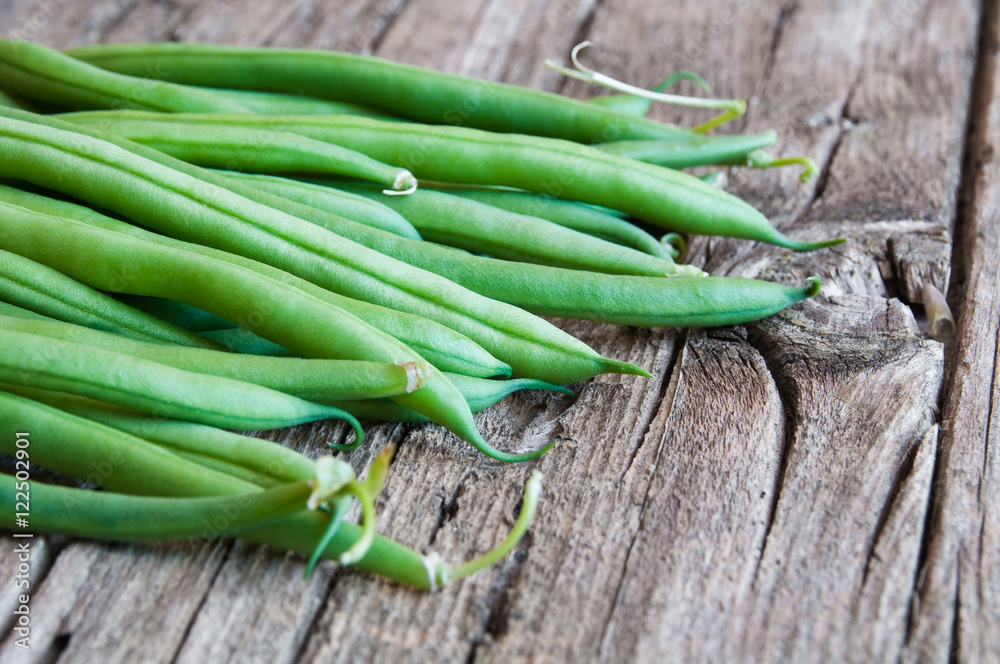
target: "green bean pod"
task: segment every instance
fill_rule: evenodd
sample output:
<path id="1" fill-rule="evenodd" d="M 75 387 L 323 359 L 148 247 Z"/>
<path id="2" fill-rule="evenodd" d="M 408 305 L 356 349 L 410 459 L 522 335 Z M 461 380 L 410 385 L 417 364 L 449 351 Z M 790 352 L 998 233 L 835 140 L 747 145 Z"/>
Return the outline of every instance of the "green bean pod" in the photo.
<path id="1" fill-rule="evenodd" d="M 17 431 L 24 431 L 23 422 L 31 422 L 31 460 L 37 464 L 72 477 L 76 477 L 120 493 L 157 496 L 232 496 L 260 490 L 255 484 L 190 462 L 137 437 L 20 397 L 0 392 L 0 451 L 12 455 L 16 452 Z M 241 538 L 309 556 L 322 542 L 324 558 L 337 559 L 357 543 L 363 534 L 359 526 L 344 521 L 331 535 L 328 531 L 331 519 L 325 514 L 312 510 L 303 510 L 260 528 L 242 531 Z M 431 590 L 460 575 L 450 575 L 448 566 L 430 564 L 429 559 L 398 543 L 376 534 L 366 552 L 355 564 L 359 568 L 418 589 Z M 523 534 L 537 501 L 539 478 L 533 475 L 526 488 L 524 508 L 508 538 L 471 569 L 478 569 L 498 553 L 510 550 L 518 535 Z M 205 525 L 204 537 L 216 537 L 220 524 L 213 522 Z M 455 571 L 470 569 L 463 565 Z"/>
<path id="2" fill-rule="evenodd" d="M 285 178 L 256 174 L 242 173 L 227 171 L 218 171 L 219 175 L 229 180 L 237 182 L 249 187 L 339 215 L 369 226 L 404 237 L 416 240 L 422 239 L 417 230 L 401 215 L 382 203 L 363 196 L 336 189 Z"/>
<path id="3" fill-rule="evenodd" d="M 234 254 L 152 233 L 101 214 L 82 206 L 0 185 L 0 200 L 45 214 L 73 219 L 98 227 L 231 263 L 294 287 L 352 314 L 409 346 L 433 365 L 443 370 L 480 377 L 507 376 L 511 374 L 511 367 L 495 358 L 474 341 L 450 328 L 426 318 L 339 295 L 270 265 Z M 288 351 L 246 330 L 238 328 L 230 330 L 220 329 L 200 335 L 239 352 L 258 354 L 274 354 L 278 351 Z"/>
<path id="4" fill-rule="evenodd" d="M 0 216 L 0 234 L 5 245 L 45 263 L 57 264 L 64 271 L 90 283 L 128 293 L 176 299 L 234 322 L 250 322 L 262 336 L 307 357 L 359 359 L 395 362 L 422 362 L 422 358 L 409 348 L 344 311 L 285 284 L 231 264 L 66 219 L 53 217 L 1 203 L 4 214 Z M 522 462 L 546 451 L 520 455 L 505 454 L 491 447 L 482 437 L 461 394 L 434 368 L 423 389 L 393 398 L 431 418 L 494 459 Z M 61 249 L 68 245 L 78 250 L 68 254 Z"/>
<path id="5" fill-rule="evenodd" d="M 126 108 L 173 112 L 222 112 L 249 113 L 249 109 L 233 100 L 216 95 L 209 91 L 177 85 L 152 77 L 158 73 L 156 69 L 145 68 L 134 77 L 109 72 L 35 43 L 23 41 L 0 40 L 0 77 L 6 89 L 30 99 L 69 109 L 103 109 Z"/>
<path id="6" fill-rule="evenodd" d="M 317 404 L 243 381 L 178 369 L 142 358 L 129 356 L 73 342 L 4 329 L 0 333 L 0 381 L 81 395 L 144 412 L 213 426 L 247 431 L 278 428 L 331 418 L 348 420 L 359 439 L 363 432 L 353 417 L 338 409 Z"/>
<path id="7" fill-rule="evenodd" d="M 0 300 L 61 320 L 87 326 L 133 338 L 171 343 L 194 347 L 222 349 L 218 344 L 132 308 L 69 277 L 56 270 L 0 248 Z"/>
<path id="8" fill-rule="evenodd" d="M 66 51 L 74 57 L 111 71 L 143 77 L 150 66 L 163 73 L 165 80 L 192 85 L 299 93 L 326 99 L 356 103 L 421 122 L 468 126 L 485 130 L 546 136 L 584 143 L 629 139 L 670 139 L 686 136 L 691 131 L 561 96 L 511 85 L 483 81 L 354 54 L 306 50 L 249 48 L 204 44 L 159 43 L 153 44 L 88 45 Z"/>
<path id="9" fill-rule="evenodd" d="M 25 398 L 132 435 L 154 444 L 186 460 L 253 483 L 264 488 L 283 483 L 307 480 L 315 475 L 315 462 L 302 454 L 271 441 L 194 423 L 144 415 L 135 411 L 74 395 L 9 384 L 3 384 L 3 391 Z"/>
<path id="10" fill-rule="evenodd" d="M 432 371 L 424 361 L 414 361 L 398 364 L 352 360 L 333 360 L 273 357 L 241 354 L 138 341 L 76 325 L 59 322 L 30 321 L 0 316 L 0 330 L 16 332 L 65 341 L 143 359 L 187 371 L 232 379 L 264 387 L 310 401 L 327 401 L 389 397 L 409 393 L 422 387 Z"/>
<path id="11" fill-rule="evenodd" d="M 575 396 L 574 392 L 568 388 L 532 379 L 490 380 L 450 374 L 449 377 L 463 395 L 473 413 L 477 413 L 494 405 L 506 396 L 522 390 L 541 390 L 552 391 L 571 396 Z M 329 402 L 333 405 L 362 419 L 396 422 L 427 422 L 427 418 L 388 399 L 372 399 Z"/>
<path id="12" fill-rule="evenodd" d="M 478 296 L 448 280 L 411 267 L 306 222 L 211 184 L 211 174 L 127 141 L 101 141 L 85 130 L 66 130 L 70 125 L 44 117 L 0 109 L 0 138 L 5 149 L 0 151 L 0 175 L 24 179 L 107 207 L 156 230 L 262 260 L 345 295 L 369 299 L 441 322 L 469 337 L 521 374 L 564 384 L 609 371 L 649 375 L 639 367 L 600 356 L 589 347 L 546 322 L 519 309 Z M 354 223 L 356 228 L 418 246 L 424 245 Z M 282 204 L 283 199 L 243 188 L 248 195 Z M 156 198 L 156 207 L 144 203 Z"/>
<path id="13" fill-rule="evenodd" d="M 698 134 L 685 140 L 671 141 L 638 140 L 632 141 L 617 141 L 592 145 L 593 147 L 605 153 L 674 169 L 716 165 L 751 165 L 750 156 L 754 151 L 775 145 L 777 141 L 776 131 L 770 130 L 762 133 L 751 135 L 731 135 L 709 136 Z"/>
<path id="14" fill-rule="evenodd" d="M 216 532 L 218 536 L 235 535 L 246 529 L 263 527 L 304 508 L 312 489 L 308 482 L 297 482 L 235 497 L 229 496 L 190 498 L 145 497 L 72 488 L 31 481 L 30 489 L 33 500 L 29 523 L 33 533 L 54 533 L 82 538 L 134 542 L 175 540 L 201 537 L 205 531 L 205 524 L 218 517 L 225 517 L 224 526 Z M 15 530 L 15 477 L 0 473 L 0 507 L 3 511 L 0 527 Z"/>
<path id="15" fill-rule="evenodd" d="M 427 240 L 506 260 L 526 262 L 578 270 L 649 276 L 679 275 L 691 271 L 687 266 L 676 266 L 671 258 L 658 258 L 569 229 L 537 217 L 531 217 L 493 207 L 478 201 L 437 191 L 420 190 L 408 196 L 389 199 L 384 203 L 404 216 Z M 377 189 L 345 183 L 335 183 L 338 189 L 370 197 L 381 196 Z"/>
<path id="16" fill-rule="evenodd" d="M 679 232 L 734 237 L 765 242 L 796 250 L 813 250 L 841 243 L 842 239 L 812 243 L 796 241 L 777 231 L 761 213 L 745 202 L 686 173 L 639 162 L 571 142 L 510 134 L 495 134 L 466 128 L 382 122 L 373 119 L 347 116 L 273 116 L 209 114 L 163 114 L 136 112 L 92 112 L 67 114 L 60 117 L 77 123 L 94 124 L 123 136 L 142 136 L 144 123 L 181 122 L 205 126 L 255 128 L 265 126 L 340 145 L 412 172 L 419 179 L 479 185 L 503 185 L 621 210 L 643 221 Z"/>
<path id="17" fill-rule="evenodd" d="M 556 224 L 666 260 L 674 258 L 668 250 L 654 237 L 627 221 L 589 205 L 526 192 L 467 187 L 443 187 L 442 191 L 516 213 L 541 218 Z"/>
<path id="18" fill-rule="evenodd" d="M 207 91 L 218 97 L 229 99 L 255 113 L 274 115 L 295 114 L 346 114 L 373 117 L 392 121 L 392 117 L 360 105 L 343 102 L 336 102 L 303 95 L 228 89 L 224 88 L 199 88 L 191 86 L 180 86 Z"/>
<path id="19" fill-rule="evenodd" d="M 262 173 L 300 172 L 350 177 L 376 182 L 386 187 L 388 192 L 408 193 L 416 189 L 418 183 L 409 171 L 381 163 L 358 152 L 331 143 L 315 140 L 288 132 L 270 130 L 263 126 L 259 129 L 249 129 L 237 127 L 202 127 L 180 123 L 164 122 L 131 127 L 133 131 L 123 137 L 198 166 L 231 170 L 246 170 Z"/>

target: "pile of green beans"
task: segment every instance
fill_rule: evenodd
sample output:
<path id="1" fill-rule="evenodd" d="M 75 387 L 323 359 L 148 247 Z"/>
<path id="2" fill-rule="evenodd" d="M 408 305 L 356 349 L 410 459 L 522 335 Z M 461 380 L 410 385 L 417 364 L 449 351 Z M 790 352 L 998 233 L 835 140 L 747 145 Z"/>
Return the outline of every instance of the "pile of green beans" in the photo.
<path id="1" fill-rule="evenodd" d="M 186 44 L 87 45 L 64 54 L 36 44 L 0 40 L 0 436 L 0 452 L 21 459 L 15 440 L 30 424 L 32 463 L 105 489 L 100 492 L 33 482 L 32 531 L 127 541 L 235 536 L 308 555 L 305 574 L 324 557 L 430 591 L 501 560 L 525 534 L 540 496 L 540 474 L 528 480 L 519 517 L 509 536 L 490 553 L 452 568 L 375 533 L 375 500 L 387 481 L 392 445 L 376 457 L 363 480 L 338 456 L 307 457 L 277 444 L 237 433 L 337 419 L 347 422 L 330 436 L 328 452 L 347 453 L 363 442 L 362 420 L 439 424 L 498 462 L 527 462 L 551 449 L 501 451 L 483 438 L 472 415 L 523 389 L 575 395 L 566 385 L 609 372 L 651 377 L 647 369 L 601 354 L 538 316 L 556 316 L 635 326 L 713 326 L 749 323 L 820 292 L 817 276 L 800 286 L 710 275 L 683 263 L 687 234 L 719 235 L 763 242 L 796 252 L 823 249 L 844 240 L 807 241 L 784 234 L 750 205 L 712 183 L 725 173 L 694 177 L 683 168 L 802 165 L 804 179 L 815 172 L 811 159 L 770 156 L 777 134 L 714 136 L 707 133 L 746 109 L 742 100 L 690 102 L 727 111 L 689 130 L 644 118 L 654 98 L 679 79 L 705 82 L 686 71 L 668 78 L 651 93 L 611 81 L 621 93 L 584 102 L 350 54 Z M 1 527 L 14 528 L 15 494 L 27 490 L 17 474 L 0 476 Z M 345 520 L 355 500 L 361 509 L 358 525 Z M 662 239 L 643 229 L 662 227 Z"/>

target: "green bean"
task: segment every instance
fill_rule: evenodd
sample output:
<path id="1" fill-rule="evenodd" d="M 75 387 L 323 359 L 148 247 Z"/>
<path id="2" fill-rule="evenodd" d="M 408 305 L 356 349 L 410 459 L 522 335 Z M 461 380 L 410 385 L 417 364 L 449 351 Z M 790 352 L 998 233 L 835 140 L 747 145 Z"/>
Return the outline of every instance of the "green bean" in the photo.
<path id="1" fill-rule="evenodd" d="M 44 321 L 56 321 L 57 319 L 49 317 L 4 301 L 0 300 L 0 315 L 12 318 L 18 318 L 23 320 Z"/>
<path id="2" fill-rule="evenodd" d="M 243 381 L 179 369 L 134 356 L 128 356 L 73 342 L 5 329 L 0 332 L 0 381 L 76 394 L 150 413 L 213 426 L 242 430 L 255 430 L 279 428 L 330 418 L 344 419 L 354 428 L 357 439 L 362 437 L 361 427 L 352 416 L 336 408 L 317 404 Z"/>
<path id="3" fill-rule="evenodd" d="M 275 115 L 292 114 L 350 114 L 389 120 L 393 117 L 356 104 L 337 102 L 296 94 L 288 94 L 217 88 L 193 88 L 197 90 L 206 90 L 218 97 L 227 98 L 255 113 Z"/>
<path id="4" fill-rule="evenodd" d="M 463 395 L 473 413 L 477 413 L 490 407 L 512 393 L 523 390 L 548 390 L 575 397 L 574 391 L 564 387 L 533 379 L 492 380 L 452 374 L 447 375 Z M 428 422 L 427 418 L 387 399 L 371 399 L 367 400 L 335 401 L 329 403 L 362 419 L 397 422 Z"/>
<path id="5" fill-rule="evenodd" d="M 179 369 L 251 383 L 303 399 L 314 401 L 328 401 L 388 397 L 409 393 L 423 386 L 432 371 L 426 363 L 413 361 L 397 364 L 352 360 L 332 360 L 270 357 L 223 352 L 132 340 L 124 337 L 61 322 L 29 321 L 0 316 L 0 329 L 70 342 L 147 360 Z"/>
<path id="6" fill-rule="evenodd" d="M 192 85 L 301 93 L 321 98 L 357 103 L 420 122 L 467 126 L 492 131 L 548 136 L 586 143 L 625 139 L 669 139 L 690 133 L 686 130 L 557 95 L 504 84 L 487 82 L 348 53 L 286 49 L 259 49 L 203 44 L 151 44 L 91 45 L 68 50 L 70 55 L 109 70 L 141 76 L 151 67 L 163 73 L 166 80 Z"/>
<path id="7" fill-rule="evenodd" d="M 32 533 L 55 533 L 77 537 L 132 542 L 173 540 L 197 537 L 204 532 L 204 524 L 221 515 L 227 515 L 225 526 L 217 533 L 221 536 L 232 535 L 253 527 L 261 527 L 302 509 L 312 490 L 308 481 L 280 485 L 271 489 L 234 498 L 230 496 L 195 498 L 140 497 L 65 487 L 32 481 L 30 487 L 33 500 L 30 521 Z M 12 530 L 15 526 L 15 477 L 0 473 L 0 507 L 5 511 L 0 526 Z"/>
<path id="8" fill-rule="evenodd" d="M 367 118 L 344 116 L 275 116 L 208 114 L 161 114 L 137 112 L 93 112 L 61 115 L 72 122 L 95 124 L 126 137 L 134 133 L 141 135 L 141 124 L 168 121 L 216 127 L 240 127 L 249 129 L 265 126 L 348 147 L 380 161 L 407 169 L 419 179 L 470 184 L 504 185 L 617 209 L 649 223 L 679 232 L 727 236 L 760 241 L 796 250 L 813 250 L 841 243 L 842 239 L 812 243 L 796 241 L 777 231 L 763 215 L 748 204 L 685 173 L 640 162 L 566 141 L 509 134 L 494 134 L 464 128 L 381 122 Z"/>
<path id="9" fill-rule="evenodd" d="M 192 463 L 136 437 L 29 400 L 0 392 L 0 452 L 15 454 L 20 422 L 32 422 L 31 459 L 37 464 L 121 493 L 168 496 L 233 496 L 259 490 L 254 484 Z M 338 559 L 362 537 L 361 527 L 344 522 L 329 536 L 330 517 L 315 511 L 300 511 L 265 527 L 240 532 L 242 538 L 285 550 L 291 550 L 308 555 L 314 551 L 320 541 L 324 543 L 323 557 Z M 449 578 L 449 568 L 443 564 L 436 564 L 412 550 L 376 534 L 367 551 L 356 564 L 359 568 L 418 589 L 433 589 Z M 514 530 L 522 532 L 537 503 L 540 476 L 535 472 L 526 487 L 526 498 Z M 206 537 L 218 534 L 219 524 L 212 522 L 201 535 Z"/>
<path id="10" fill-rule="evenodd" d="M 220 171 L 219 175 L 229 180 L 238 182 L 249 187 L 349 218 L 357 222 L 411 239 L 418 240 L 422 239 L 417 230 L 402 216 L 384 204 L 365 197 L 336 189 L 273 176 L 225 171 Z"/>
<path id="11" fill-rule="evenodd" d="M 0 78 L 4 83 L 4 88 L 30 99 L 48 103 L 61 108 L 83 109 L 131 108 L 179 112 L 227 112 L 246 113 L 250 110 L 241 104 L 206 91 L 180 86 L 150 77 L 150 72 L 157 73 L 156 69 L 144 69 L 134 77 L 111 73 L 35 43 L 0 39 Z"/>
<path id="12" fill-rule="evenodd" d="M 682 275 L 697 276 L 702 271 L 685 266 L 676 266 L 672 259 L 655 257 L 572 230 L 539 218 L 506 211 L 474 200 L 442 192 L 421 190 L 408 196 L 387 200 L 386 204 L 401 214 L 414 225 L 425 239 L 479 254 L 486 254 L 500 259 L 526 262 L 578 270 L 650 276 Z M 380 196 L 378 189 L 338 182 L 336 188 L 370 197 Z"/>
<path id="13" fill-rule="evenodd" d="M 295 353 L 275 343 L 263 338 L 244 328 L 236 327 L 232 328 L 205 331 L 200 333 L 204 337 L 221 344 L 237 353 L 277 357 L 299 357 Z"/>
<path id="14" fill-rule="evenodd" d="M 265 488 L 284 482 L 293 482 L 310 479 L 315 473 L 315 462 L 302 454 L 270 441 L 194 423 L 149 416 L 127 409 L 75 395 L 10 384 L 1 384 L 3 391 L 25 398 L 132 435 L 154 444 L 182 458 L 253 483 Z"/>
<path id="15" fill-rule="evenodd" d="M 133 338 L 168 342 L 195 347 L 221 349 L 220 345 L 144 313 L 133 309 L 87 286 L 56 270 L 0 248 L 0 299 L 40 314 Z"/>
<path id="16" fill-rule="evenodd" d="M 666 141 L 644 140 L 627 140 L 596 144 L 592 146 L 605 153 L 675 169 L 714 165 L 749 165 L 748 156 L 752 151 L 775 145 L 777 141 L 776 131 L 770 130 L 758 134 L 709 136 L 695 134 L 685 140 Z"/>
<path id="17" fill-rule="evenodd" d="M 231 323 L 205 311 L 177 302 L 160 298 L 152 298 L 128 295 L 119 295 L 115 299 L 131 307 L 149 314 L 177 326 L 196 333 L 234 327 Z"/>
<path id="18" fill-rule="evenodd" d="M 244 257 L 195 244 L 183 242 L 145 231 L 123 222 L 109 218 L 85 207 L 0 185 L 0 199 L 45 214 L 73 219 L 98 227 L 231 263 L 294 287 L 351 313 L 402 342 L 440 369 L 479 377 L 510 376 L 511 367 L 498 360 L 469 338 L 445 326 L 425 318 L 342 296 L 268 265 Z M 236 329 L 211 331 L 203 336 L 240 352 L 273 355 L 290 353 L 277 345 L 262 339 L 248 330 Z"/>
<path id="19" fill-rule="evenodd" d="M 0 216 L 0 233 L 6 244 L 43 262 L 57 263 L 63 271 L 91 283 L 128 293 L 173 298 L 235 322 L 251 320 L 261 335 L 306 357 L 361 359 L 396 362 L 422 361 L 415 352 L 348 313 L 285 284 L 231 264 L 69 220 L 45 215 L 2 203 L 4 214 Z M 522 455 L 505 454 L 491 447 L 480 435 L 465 401 L 451 383 L 434 368 L 421 390 L 391 398 L 431 418 L 491 457 L 507 461 L 521 461 L 536 457 L 548 449 Z M 67 245 L 78 250 L 68 254 L 60 250 Z M 261 311 L 265 304 L 271 311 Z"/>
<path id="20" fill-rule="evenodd" d="M 490 189 L 476 187 L 436 185 L 430 187 L 516 213 L 542 218 L 565 227 L 655 256 L 666 259 L 674 259 L 671 254 L 658 240 L 634 225 L 613 215 L 610 210 L 604 210 L 585 204 L 521 191 Z"/>
<path id="21" fill-rule="evenodd" d="M 301 172 L 352 177 L 379 183 L 387 188 L 386 193 L 405 194 L 416 190 L 417 182 L 409 171 L 381 163 L 353 150 L 287 132 L 270 130 L 265 127 L 257 129 L 218 127 L 202 127 L 178 123 L 164 122 L 133 127 L 134 131 L 124 137 L 184 161 L 204 167 L 251 171 L 264 173 Z"/>
<path id="22" fill-rule="evenodd" d="M 478 296 L 452 282 L 400 263 L 306 222 L 209 184 L 212 174 L 111 136 L 103 142 L 84 130 L 67 131 L 68 123 L 0 108 L 0 134 L 6 149 L 0 152 L 0 175 L 13 176 L 106 206 L 148 227 L 267 261 L 332 290 L 392 306 L 437 320 L 468 336 L 522 374 L 565 384 L 608 371 L 649 375 L 636 366 L 602 357 L 589 347 L 542 320 L 513 307 Z M 239 193 L 281 204 L 283 199 L 241 188 Z M 418 246 L 423 245 L 356 224 L 356 228 Z M 160 205 L 145 204 L 154 197 Z M 119 196 L 123 190 L 137 195 Z"/>

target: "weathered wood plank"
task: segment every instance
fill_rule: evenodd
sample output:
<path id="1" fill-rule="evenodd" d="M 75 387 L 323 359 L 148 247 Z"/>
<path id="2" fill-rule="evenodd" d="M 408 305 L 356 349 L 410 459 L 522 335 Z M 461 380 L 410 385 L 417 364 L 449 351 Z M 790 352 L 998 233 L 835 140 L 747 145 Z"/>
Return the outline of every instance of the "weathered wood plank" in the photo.
<path id="1" fill-rule="evenodd" d="M 931 521 L 927 560 L 918 583 L 912 628 L 904 660 L 934 662 L 957 661 L 982 662 L 1000 659 L 1000 565 L 1000 455 L 997 450 L 1000 422 L 994 396 L 998 389 L 998 353 L 1000 349 L 1000 233 L 997 221 L 1000 214 L 1000 165 L 995 158 L 995 146 L 1000 145 L 1000 105 L 995 98 L 1000 72 L 996 64 L 1000 18 L 992 3 L 984 19 L 978 98 L 981 103 L 972 130 L 968 167 L 973 173 L 971 198 L 965 222 L 969 225 L 960 231 L 965 243 L 958 248 L 967 273 L 962 296 L 949 389 L 943 405 L 940 460 L 935 489 L 936 499 Z"/>

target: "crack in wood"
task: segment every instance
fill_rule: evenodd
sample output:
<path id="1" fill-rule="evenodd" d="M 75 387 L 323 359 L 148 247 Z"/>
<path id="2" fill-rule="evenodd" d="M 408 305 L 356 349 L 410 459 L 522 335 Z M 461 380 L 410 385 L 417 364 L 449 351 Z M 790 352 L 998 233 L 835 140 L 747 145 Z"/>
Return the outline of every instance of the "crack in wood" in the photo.
<path id="1" fill-rule="evenodd" d="M 438 505 L 438 512 L 436 520 L 429 537 L 427 547 L 432 547 L 439 532 L 447 522 L 453 521 L 459 510 L 458 499 L 463 491 L 463 486 L 466 480 L 476 472 L 471 469 L 466 469 L 459 479 L 450 495 Z"/>
<path id="2" fill-rule="evenodd" d="M 188 621 L 184 628 L 183 632 L 178 640 L 176 649 L 167 661 L 173 663 L 177 662 L 184 647 L 188 640 L 200 613 L 204 607 L 215 584 L 233 550 L 236 545 L 236 539 L 225 540 L 225 551 L 220 557 L 217 565 L 196 606 L 190 613 L 188 617 Z"/>
<path id="3" fill-rule="evenodd" d="M 410 5 L 410 0 L 390 0 L 384 12 L 379 12 L 375 22 L 376 28 L 375 33 L 372 37 L 367 49 L 362 49 L 361 53 L 376 53 L 388 35 L 399 16 Z"/>
<path id="4" fill-rule="evenodd" d="M 867 581 L 871 563 L 873 559 L 880 560 L 875 553 L 884 529 L 895 507 L 898 497 L 906 483 L 914 473 L 917 456 L 921 449 L 923 441 L 919 441 L 909 450 L 897 472 L 878 517 L 865 559 L 861 577 L 861 586 L 865 585 Z"/>

